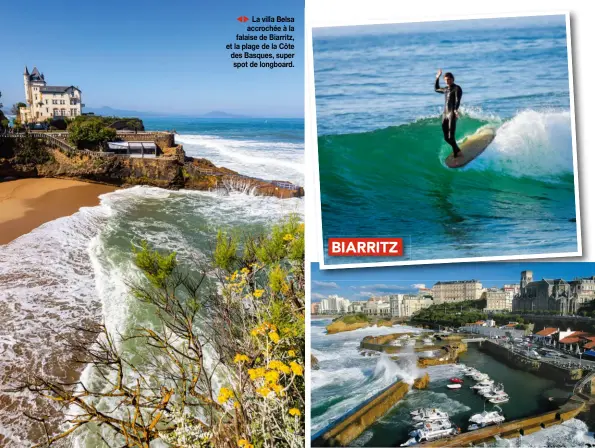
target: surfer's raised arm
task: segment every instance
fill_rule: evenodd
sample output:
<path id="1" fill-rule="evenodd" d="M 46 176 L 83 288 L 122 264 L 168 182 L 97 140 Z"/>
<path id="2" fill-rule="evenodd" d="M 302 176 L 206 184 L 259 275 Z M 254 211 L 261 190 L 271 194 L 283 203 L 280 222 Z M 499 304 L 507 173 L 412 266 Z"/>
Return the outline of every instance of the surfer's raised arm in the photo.
<path id="1" fill-rule="evenodd" d="M 444 93 L 444 88 L 441 88 L 440 85 L 439 80 L 440 82 L 440 77 L 442 74 L 442 69 L 439 69 L 436 76 L 435 85 L 435 92 L 440 93 Z"/>

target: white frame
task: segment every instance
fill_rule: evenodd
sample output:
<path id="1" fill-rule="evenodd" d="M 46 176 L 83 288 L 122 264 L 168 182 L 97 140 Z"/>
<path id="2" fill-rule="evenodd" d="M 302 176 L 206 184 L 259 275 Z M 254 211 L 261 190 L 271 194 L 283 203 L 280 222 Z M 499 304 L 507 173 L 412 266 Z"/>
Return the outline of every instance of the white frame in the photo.
<path id="1" fill-rule="evenodd" d="M 544 12 L 516 14 L 485 14 L 474 16 L 460 16 L 433 18 L 422 22 L 438 22 L 462 20 L 469 20 L 543 16 L 565 16 L 568 63 L 570 103 L 572 144 L 573 150 L 573 167 L 575 196 L 577 251 L 571 252 L 511 255 L 480 257 L 456 258 L 398 261 L 325 264 L 320 189 L 317 127 L 313 47 L 313 27 L 307 23 L 306 50 L 306 66 L 308 71 L 306 78 L 306 106 L 307 115 L 306 131 L 309 127 L 313 132 L 305 134 L 310 144 L 306 146 L 313 148 L 312 156 L 314 169 L 313 176 L 313 183 L 316 225 L 317 251 L 320 270 L 371 267 L 396 266 L 493 261 L 561 258 L 566 257 L 582 257 L 581 213 L 580 207 L 576 131 L 573 70 L 571 38 L 570 11 L 563 12 Z M 336 27 L 370 25 L 380 25 L 421 22 L 421 20 L 410 20 L 402 22 L 388 21 L 370 21 L 329 26 L 324 28 Z"/>

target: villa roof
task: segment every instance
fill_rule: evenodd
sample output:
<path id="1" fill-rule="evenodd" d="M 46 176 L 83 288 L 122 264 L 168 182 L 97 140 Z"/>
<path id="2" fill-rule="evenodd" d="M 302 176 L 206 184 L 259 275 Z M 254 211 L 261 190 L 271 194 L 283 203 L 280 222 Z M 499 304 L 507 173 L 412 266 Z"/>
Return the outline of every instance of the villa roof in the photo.
<path id="1" fill-rule="evenodd" d="M 595 348 L 595 341 L 591 341 L 593 342 L 590 342 L 584 345 L 584 348 L 589 349 L 593 348 L 594 346 Z"/>
<path id="2" fill-rule="evenodd" d="M 570 344 L 579 342 L 580 338 L 578 337 L 569 336 L 560 340 L 559 342 L 565 344 Z"/>
<path id="3" fill-rule="evenodd" d="M 558 328 L 548 327 L 536 333 L 536 335 L 543 336 L 549 336 L 558 332 Z"/>
<path id="4" fill-rule="evenodd" d="M 41 87 L 40 91 L 43 93 L 65 93 L 68 89 L 72 88 L 76 90 L 80 90 L 79 89 L 73 86 L 43 86 L 45 87 Z"/>

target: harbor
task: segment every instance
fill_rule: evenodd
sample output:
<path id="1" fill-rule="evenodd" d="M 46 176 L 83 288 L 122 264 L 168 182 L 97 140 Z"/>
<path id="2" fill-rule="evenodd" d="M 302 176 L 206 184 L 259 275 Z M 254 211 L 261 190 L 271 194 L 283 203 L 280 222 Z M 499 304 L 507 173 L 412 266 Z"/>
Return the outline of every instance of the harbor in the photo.
<path id="1" fill-rule="evenodd" d="M 410 327 L 395 325 L 390 333 L 384 329 L 384 334 L 360 336 L 359 346 L 352 349 L 368 363 L 382 365 L 386 376 L 389 364 L 394 364 L 394 372 L 402 379 L 362 402 L 367 411 L 367 419 L 358 415 L 362 407 L 355 406 L 329 422 L 325 428 L 318 430 L 312 440 L 313 446 L 451 446 L 497 444 L 500 439 L 524 437 L 552 426 L 587 416 L 590 403 L 592 373 L 588 364 L 583 370 L 569 360 L 557 364 L 552 360 L 541 361 L 530 357 L 515 344 L 506 344 L 475 335 L 458 335 L 454 338 L 438 338 Z M 339 426 L 345 431 L 346 422 L 356 423 L 359 435 L 344 444 L 332 437 Z M 426 389 L 420 389 L 400 385 L 427 374 L 430 378 Z M 400 393 L 389 409 L 382 398 L 382 393 L 391 395 L 398 388 Z M 458 350 L 453 358 L 444 355 L 448 348 L 458 343 L 465 346 L 465 350 Z M 381 411 L 370 412 L 369 407 L 375 402 L 384 402 Z M 377 366 L 371 374 L 372 384 L 379 371 Z M 442 360 L 434 364 L 426 362 L 433 359 Z M 314 405 L 315 412 L 322 411 Z M 417 413 L 417 420 L 412 416 Z"/>

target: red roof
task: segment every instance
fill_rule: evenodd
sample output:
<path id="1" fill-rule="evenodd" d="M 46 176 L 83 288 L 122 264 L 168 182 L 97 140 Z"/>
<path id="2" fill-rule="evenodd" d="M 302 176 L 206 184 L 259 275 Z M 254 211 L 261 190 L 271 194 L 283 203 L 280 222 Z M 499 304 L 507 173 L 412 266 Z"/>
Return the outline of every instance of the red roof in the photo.
<path id="1" fill-rule="evenodd" d="M 505 325 L 507 326 L 505 327 L 514 327 L 519 324 L 511 323 L 510 323 Z"/>
<path id="2" fill-rule="evenodd" d="M 558 328 L 548 327 L 536 333 L 536 335 L 543 336 L 549 336 L 558 332 Z"/>
<path id="3" fill-rule="evenodd" d="M 578 337 L 574 337 L 570 336 L 558 341 L 561 343 L 566 344 L 570 344 L 579 342 L 580 338 Z"/>
<path id="4" fill-rule="evenodd" d="M 595 348 L 595 341 L 591 342 L 590 342 L 584 345 L 584 348 L 589 349 L 593 348 L 594 346 Z"/>

